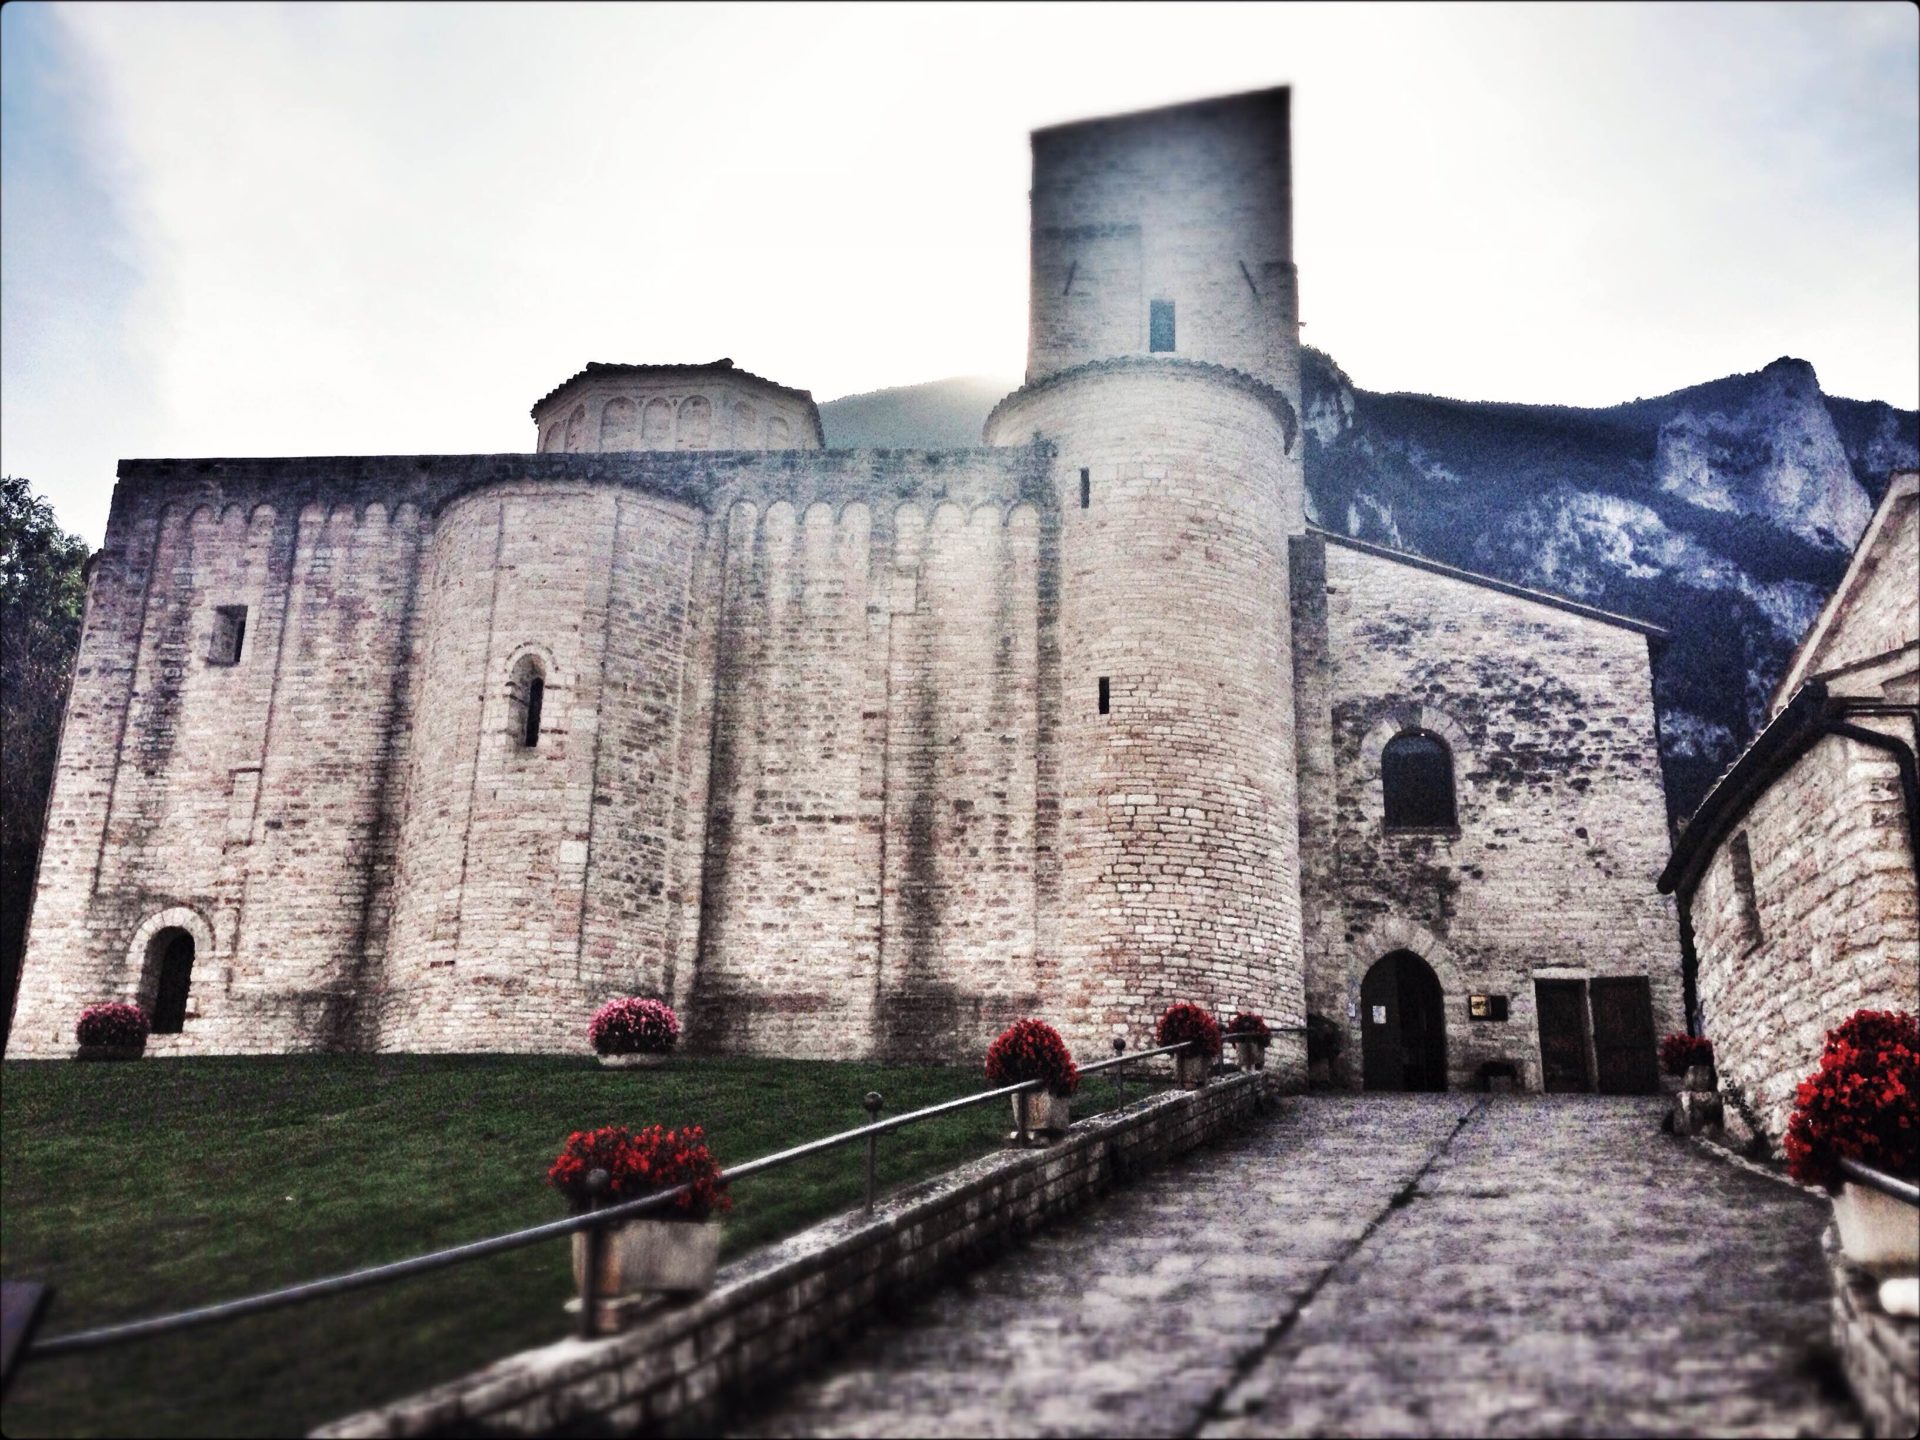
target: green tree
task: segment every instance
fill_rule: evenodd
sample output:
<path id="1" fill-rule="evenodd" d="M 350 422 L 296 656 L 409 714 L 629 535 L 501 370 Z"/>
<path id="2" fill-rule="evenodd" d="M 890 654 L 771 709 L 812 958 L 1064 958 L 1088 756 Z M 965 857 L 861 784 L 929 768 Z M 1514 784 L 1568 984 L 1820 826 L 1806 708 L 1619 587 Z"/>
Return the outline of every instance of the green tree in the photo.
<path id="1" fill-rule="evenodd" d="M 59 527 L 49 502 L 34 495 L 27 479 L 0 477 L 0 980 L 7 998 L 6 1025 L 9 1030 L 19 974 L 29 905 L 64 708 L 83 617 L 87 544 Z"/>

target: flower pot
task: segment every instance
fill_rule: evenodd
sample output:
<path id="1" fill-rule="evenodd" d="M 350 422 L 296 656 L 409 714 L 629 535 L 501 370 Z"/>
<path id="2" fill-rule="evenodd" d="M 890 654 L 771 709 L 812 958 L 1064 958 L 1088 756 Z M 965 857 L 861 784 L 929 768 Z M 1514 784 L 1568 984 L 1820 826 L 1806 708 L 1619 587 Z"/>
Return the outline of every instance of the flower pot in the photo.
<path id="1" fill-rule="evenodd" d="M 74 1058 L 84 1061 L 130 1061 L 142 1058 L 145 1045 L 96 1045 L 80 1044 Z"/>
<path id="2" fill-rule="evenodd" d="M 606 1226 L 601 1248 L 597 1295 L 603 1302 L 652 1293 L 698 1293 L 710 1288 L 716 1270 L 721 1227 L 717 1221 L 672 1220 L 639 1218 Z M 584 1287 L 587 1235 L 583 1232 L 572 1236 L 572 1265 L 576 1286 Z"/>
<path id="3" fill-rule="evenodd" d="M 1176 1078 L 1180 1088 L 1191 1090 L 1203 1089 L 1208 1082 L 1211 1066 L 1211 1059 L 1203 1054 L 1182 1053 L 1175 1056 Z"/>
<path id="4" fill-rule="evenodd" d="M 1264 1069 L 1266 1044 L 1258 1041 L 1237 1041 L 1236 1045 L 1238 1066 L 1241 1071 L 1248 1072 Z"/>
<path id="5" fill-rule="evenodd" d="M 669 1059 L 668 1052 L 631 1052 L 618 1054 L 603 1054 L 597 1057 L 601 1067 L 617 1069 L 646 1069 L 663 1067 Z"/>
<path id="6" fill-rule="evenodd" d="M 1685 1090 L 1693 1092 L 1712 1092 L 1718 1089 L 1717 1078 L 1713 1064 L 1707 1062 L 1691 1064 L 1686 1071 L 1683 1084 Z"/>
<path id="7" fill-rule="evenodd" d="M 1861 1268 L 1883 1273 L 1911 1272 L 1920 1267 L 1920 1216 L 1906 1203 L 1852 1182 L 1846 1182 L 1832 1201 L 1842 1251 L 1848 1261 Z"/>
<path id="8" fill-rule="evenodd" d="M 1029 1135 L 1063 1135 L 1070 1127 L 1071 1096 L 1042 1090 L 1037 1092 L 1025 1092 L 1012 1096 L 1015 1129 L 1011 1138 L 1017 1140 L 1023 1128 Z M 1026 1112 L 1026 1125 L 1022 1127 L 1021 1121 L 1023 1104 Z"/>

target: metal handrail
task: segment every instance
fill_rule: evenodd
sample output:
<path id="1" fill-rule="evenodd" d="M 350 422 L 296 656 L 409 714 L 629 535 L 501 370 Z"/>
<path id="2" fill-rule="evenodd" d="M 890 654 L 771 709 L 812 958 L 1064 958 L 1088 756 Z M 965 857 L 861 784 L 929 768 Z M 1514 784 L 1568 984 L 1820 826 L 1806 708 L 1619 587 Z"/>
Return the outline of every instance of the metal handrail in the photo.
<path id="1" fill-rule="evenodd" d="M 641 1216 L 680 1197 L 690 1186 L 684 1185 L 557 1220 L 404 1259 L 178 1312 L 36 1339 L 20 1359 L 50 1358 L 249 1315 L 380 1284 Z M 811 1141 L 722 1170 L 718 1178 L 727 1184 L 858 1141 L 868 1141 L 913 1123 L 1042 1087 L 1045 1081 L 1031 1080 L 971 1094 Z M 1184 1051 L 1195 1041 L 1126 1053 L 1076 1068 L 1079 1074 L 1090 1074 L 1160 1055 Z M 1223 1042 L 1258 1038 L 1250 1033 L 1222 1035 Z M 1277 1032 L 1305 1027 L 1270 1027 Z"/>
<path id="2" fill-rule="evenodd" d="M 1916 1208 L 1920 1208 L 1920 1186 L 1891 1175 L 1852 1159 L 1843 1157 L 1839 1161 L 1839 1168 L 1848 1179 Z"/>

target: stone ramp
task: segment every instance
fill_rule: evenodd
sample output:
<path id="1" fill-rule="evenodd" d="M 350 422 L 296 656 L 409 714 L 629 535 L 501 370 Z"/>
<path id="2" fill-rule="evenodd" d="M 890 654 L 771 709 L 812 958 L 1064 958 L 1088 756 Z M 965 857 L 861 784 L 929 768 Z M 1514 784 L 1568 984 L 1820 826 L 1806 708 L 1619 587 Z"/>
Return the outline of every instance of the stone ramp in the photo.
<path id="1" fill-rule="evenodd" d="M 1818 1246 L 1825 1204 L 1660 1133 L 1657 1098 L 1421 1096 L 1294 1097 L 1261 1129 L 1154 1174 L 857 1341 L 827 1373 L 736 1422 L 735 1435 L 1372 1435 L 1859 1434 L 1859 1416 L 1825 1378 L 1827 1281 Z"/>

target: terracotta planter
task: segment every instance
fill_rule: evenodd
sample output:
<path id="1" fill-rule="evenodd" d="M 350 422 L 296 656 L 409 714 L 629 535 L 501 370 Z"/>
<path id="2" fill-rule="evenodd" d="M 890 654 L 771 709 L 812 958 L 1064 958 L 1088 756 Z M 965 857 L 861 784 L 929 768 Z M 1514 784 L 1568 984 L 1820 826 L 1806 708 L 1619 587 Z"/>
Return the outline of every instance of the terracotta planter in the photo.
<path id="1" fill-rule="evenodd" d="M 665 1066 L 669 1058 L 668 1052 L 634 1052 L 619 1054 L 605 1054 L 597 1056 L 601 1067 L 617 1069 L 651 1069 Z"/>
<path id="2" fill-rule="evenodd" d="M 1026 1092 L 1010 1097 L 1013 1105 L 1014 1127 L 1012 1138 L 1017 1141 L 1022 1129 L 1021 1120 L 1022 1105 L 1026 1107 L 1026 1130 L 1029 1135 L 1063 1135 L 1070 1127 L 1071 1096 L 1042 1090 L 1038 1092 Z"/>
<path id="3" fill-rule="evenodd" d="M 1842 1250 L 1849 1263 L 1881 1274 L 1910 1273 L 1920 1267 L 1920 1213 L 1906 1203 L 1849 1181 L 1833 1199 L 1834 1214 Z"/>
<path id="4" fill-rule="evenodd" d="M 1254 1041 L 1237 1041 L 1236 1045 L 1238 1068 L 1244 1072 L 1264 1070 L 1266 1043 Z"/>
<path id="5" fill-rule="evenodd" d="M 1212 1062 L 1209 1056 L 1183 1053 L 1175 1056 L 1176 1076 L 1179 1088 L 1194 1090 L 1204 1088 L 1208 1082 Z"/>
<path id="6" fill-rule="evenodd" d="M 84 1061 L 128 1061 L 141 1059 L 144 1053 L 144 1045 L 94 1045 L 80 1044 L 74 1058 Z"/>
<path id="7" fill-rule="evenodd" d="M 640 1218 L 607 1226 L 600 1256 L 598 1299 L 608 1301 L 655 1293 L 697 1293 L 710 1289 L 716 1269 L 721 1227 L 718 1222 Z M 572 1235 L 572 1266 L 576 1286 L 583 1288 L 587 1237 L 583 1232 Z"/>

